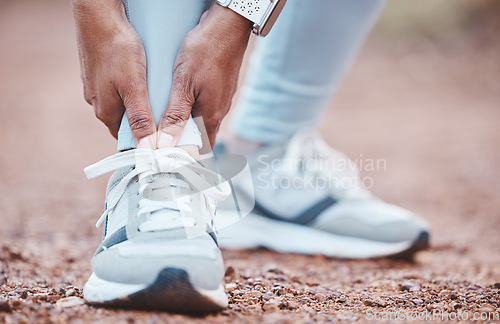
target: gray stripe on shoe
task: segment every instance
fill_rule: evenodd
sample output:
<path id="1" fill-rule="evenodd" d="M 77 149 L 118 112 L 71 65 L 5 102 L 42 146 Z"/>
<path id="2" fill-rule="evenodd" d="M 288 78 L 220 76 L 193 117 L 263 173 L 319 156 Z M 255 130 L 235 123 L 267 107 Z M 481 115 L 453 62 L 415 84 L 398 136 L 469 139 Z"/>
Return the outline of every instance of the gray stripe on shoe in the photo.
<path id="1" fill-rule="evenodd" d="M 128 240 L 128 238 L 126 232 L 126 227 L 124 226 L 111 235 L 106 239 L 102 241 L 94 255 L 96 255 L 105 250 L 115 245 L 123 242 L 127 240 Z"/>
<path id="2" fill-rule="evenodd" d="M 96 251 L 94 255 L 96 255 L 109 248 L 117 244 L 127 241 L 128 239 L 126 232 L 126 226 L 122 227 L 114 233 L 110 235 L 107 239 L 103 240 Z M 215 233 L 211 232 L 208 232 L 209 236 L 213 239 L 217 246 L 218 246 L 218 242 Z"/>
<path id="3" fill-rule="evenodd" d="M 295 218 L 288 218 L 282 217 L 271 211 L 266 208 L 256 201 L 255 200 L 254 212 L 266 217 L 277 220 L 282 221 L 304 225 L 310 224 L 313 221 L 324 211 L 331 206 L 335 204 L 338 201 L 330 197 L 325 198 L 313 206 L 306 210 Z"/>

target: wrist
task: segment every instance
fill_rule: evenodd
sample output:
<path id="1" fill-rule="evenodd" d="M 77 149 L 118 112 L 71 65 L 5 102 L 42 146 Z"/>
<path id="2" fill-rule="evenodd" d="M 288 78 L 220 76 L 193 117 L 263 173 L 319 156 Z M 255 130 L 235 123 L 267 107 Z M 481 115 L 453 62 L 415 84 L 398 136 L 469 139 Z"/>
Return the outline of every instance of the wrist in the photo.
<path id="1" fill-rule="evenodd" d="M 79 10 L 114 10 L 119 9 L 122 5 L 122 1 L 120 0 L 101 0 L 103 1 L 97 0 L 70 0 L 71 4 L 74 9 Z"/>
<path id="2" fill-rule="evenodd" d="M 108 38 L 121 32 L 127 20 L 124 7 L 121 0 L 71 0 L 71 2 L 78 35 L 80 32 L 96 41 L 100 40 L 102 38 Z"/>
<path id="3" fill-rule="evenodd" d="M 218 4 L 214 1 L 211 6 L 207 12 L 206 19 L 217 23 L 221 29 L 227 30 L 231 30 L 233 34 L 249 37 L 252 30 L 253 23 L 248 19 L 242 16 L 228 8 L 222 6 Z"/>

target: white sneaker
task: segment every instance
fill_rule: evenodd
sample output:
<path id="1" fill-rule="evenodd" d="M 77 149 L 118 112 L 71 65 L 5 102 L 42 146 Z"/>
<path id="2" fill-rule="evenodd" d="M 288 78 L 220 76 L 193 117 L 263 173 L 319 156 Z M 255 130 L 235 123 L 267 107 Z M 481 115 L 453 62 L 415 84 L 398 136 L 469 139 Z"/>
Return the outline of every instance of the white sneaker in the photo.
<path id="1" fill-rule="evenodd" d="M 224 268 L 222 259 L 212 227 L 216 203 L 230 194 L 229 185 L 213 172 L 205 168 L 182 149 L 172 148 L 159 150 L 139 149 L 119 153 L 85 169 L 87 176 L 91 178 L 116 170 L 107 185 L 106 210 L 96 226 L 105 223 L 104 237 L 92 260 L 93 273 L 84 287 L 84 298 L 87 303 L 98 306 L 160 310 L 178 312 L 209 312 L 221 310 L 227 306 L 227 297 L 223 287 Z"/>
<path id="2" fill-rule="evenodd" d="M 383 202 L 361 187 L 356 166 L 344 155 L 328 146 L 316 132 L 303 131 L 296 134 L 289 142 L 282 145 L 264 147 L 247 156 L 254 184 L 255 200 L 255 207 L 252 213 L 240 221 L 222 230 L 219 237 L 221 247 L 231 249 L 264 247 L 282 252 L 310 254 L 323 254 L 328 256 L 344 258 L 367 258 L 387 256 L 408 256 L 428 246 L 429 235 L 427 223 L 420 217 L 400 207 Z M 218 145 L 218 153 L 223 151 L 223 146 Z"/>

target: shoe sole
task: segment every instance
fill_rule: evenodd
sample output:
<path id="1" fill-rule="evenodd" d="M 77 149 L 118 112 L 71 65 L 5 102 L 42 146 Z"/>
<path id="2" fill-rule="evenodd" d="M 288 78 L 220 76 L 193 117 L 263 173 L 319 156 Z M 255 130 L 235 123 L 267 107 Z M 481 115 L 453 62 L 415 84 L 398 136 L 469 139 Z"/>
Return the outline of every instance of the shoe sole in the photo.
<path id="1" fill-rule="evenodd" d="M 155 281 L 149 285 L 130 285 L 112 282 L 101 279 L 93 273 L 84 287 L 84 298 L 87 304 L 98 307 L 120 308 L 146 310 L 153 310 L 180 313 L 208 313 L 220 311 L 227 307 L 228 301 L 222 283 L 216 290 L 206 290 L 194 288 L 191 284 L 187 272 L 181 269 L 171 268 L 166 268 L 161 271 Z"/>
<path id="2" fill-rule="evenodd" d="M 339 235 L 301 225 L 274 220 L 257 214 L 251 214 L 243 219 L 221 230 L 218 236 L 220 247 L 228 249 L 252 249 L 262 247 L 280 252 L 289 253 L 308 254 L 313 255 L 317 254 L 346 259 L 359 259 L 389 257 L 402 257 L 407 258 L 416 252 L 425 249 L 429 246 L 429 233 L 423 229 L 416 238 L 401 242 L 383 242 Z"/>

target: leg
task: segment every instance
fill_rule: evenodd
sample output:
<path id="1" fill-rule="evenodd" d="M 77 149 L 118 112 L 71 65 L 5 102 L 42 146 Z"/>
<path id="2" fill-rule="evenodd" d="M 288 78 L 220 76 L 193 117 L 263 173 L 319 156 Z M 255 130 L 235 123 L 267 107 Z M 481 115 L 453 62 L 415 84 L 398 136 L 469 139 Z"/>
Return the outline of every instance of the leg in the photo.
<path id="1" fill-rule="evenodd" d="M 335 90 L 350 61 L 370 30 L 384 2 L 383 0 L 364 1 L 360 0 L 317 0 L 311 1 L 289 0 L 270 35 L 258 42 L 256 51 L 253 55 L 246 84 L 240 101 L 232 121 L 232 130 L 236 136 L 247 141 L 268 144 L 284 141 L 300 128 L 316 126 L 327 102 Z"/>
<path id="2" fill-rule="evenodd" d="M 232 125 L 237 138 L 229 142 L 227 149 L 234 153 L 247 154 L 255 190 L 255 207 L 251 215 L 223 230 L 221 246 L 228 248 L 250 248 L 261 246 L 283 252 L 327 255 L 344 258 L 363 258 L 393 255 L 408 256 L 428 246 L 428 224 L 416 215 L 399 207 L 385 203 L 371 195 L 360 178 L 354 164 L 339 152 L 332 149 L 313 132 L 298 129 L 315 127 L 327 101 L 334 91 L 346 67 L 371 27 L 384 1 L 342 0 L 289 0 L 280 19 L 268 38 L 261 40 L 251 64 L 250 75 Z"/>
<path id="3" fill-rule="evenodd" d="M 187 1 L 165 0 L 151 0 L 147 1 L 137 0 L 123 0 L 127 10 L 127 17 L 140 36 L 145 48 L 147 59 L 147 77 L 149 98 L 155 119 L 158 121 L 166 107 L 172 82 L 172 72 L 177 53 L 186 34 L 197 25 L 202 13 L 209 7 L 211 1 L 205 0 L 191 0 Z M 191 118 L 178 145 L 196 145 L 201 147 L 201 137 L 194 121 Z M 118 150 L 125 150 L 135 147 L 127 120 L 124 115 L 118 136 Z"/>
<path id="4" fill-rule="evenodd" d="M 227 307 L 227 297 L 223 287 L 224 269 L 222 257 L 210 225 L 215 213 L 215 203 L 230 194 L 230 186 L 226 183 L 212 183 L 219 177 L 203 167 L 182 147 L 153 150 L 128 150 L 107 158 L 103 161 L 86 169 L 88 177 L 95 177 L 111 171 L 115 171 L 109 182 L 106 197 L 106 211 L 97 223 L 105 225 L 104 238 L 92 260 L 93 273 L 84 287 L 84 299 L 91 305 L 190 313 L 215 312 Z M 147 55 L 148 89 L 153 112 L 157 121 L 166 106 L 171 85 L 172 69 L 177 52 L 185 34 L 196 25 L 207 4 L 206 0 L 127 0 L 128 16 L 143 41 Z M 192 128 L 185 130 L 180 145 L 201 145 L 200 135 L 193 122 Z M 135 147 L 125 118 L 119 134 L 119 148 L 124 149 Z M 202 191 L 196 190 L 197 184 L 209 189 Z"/>

